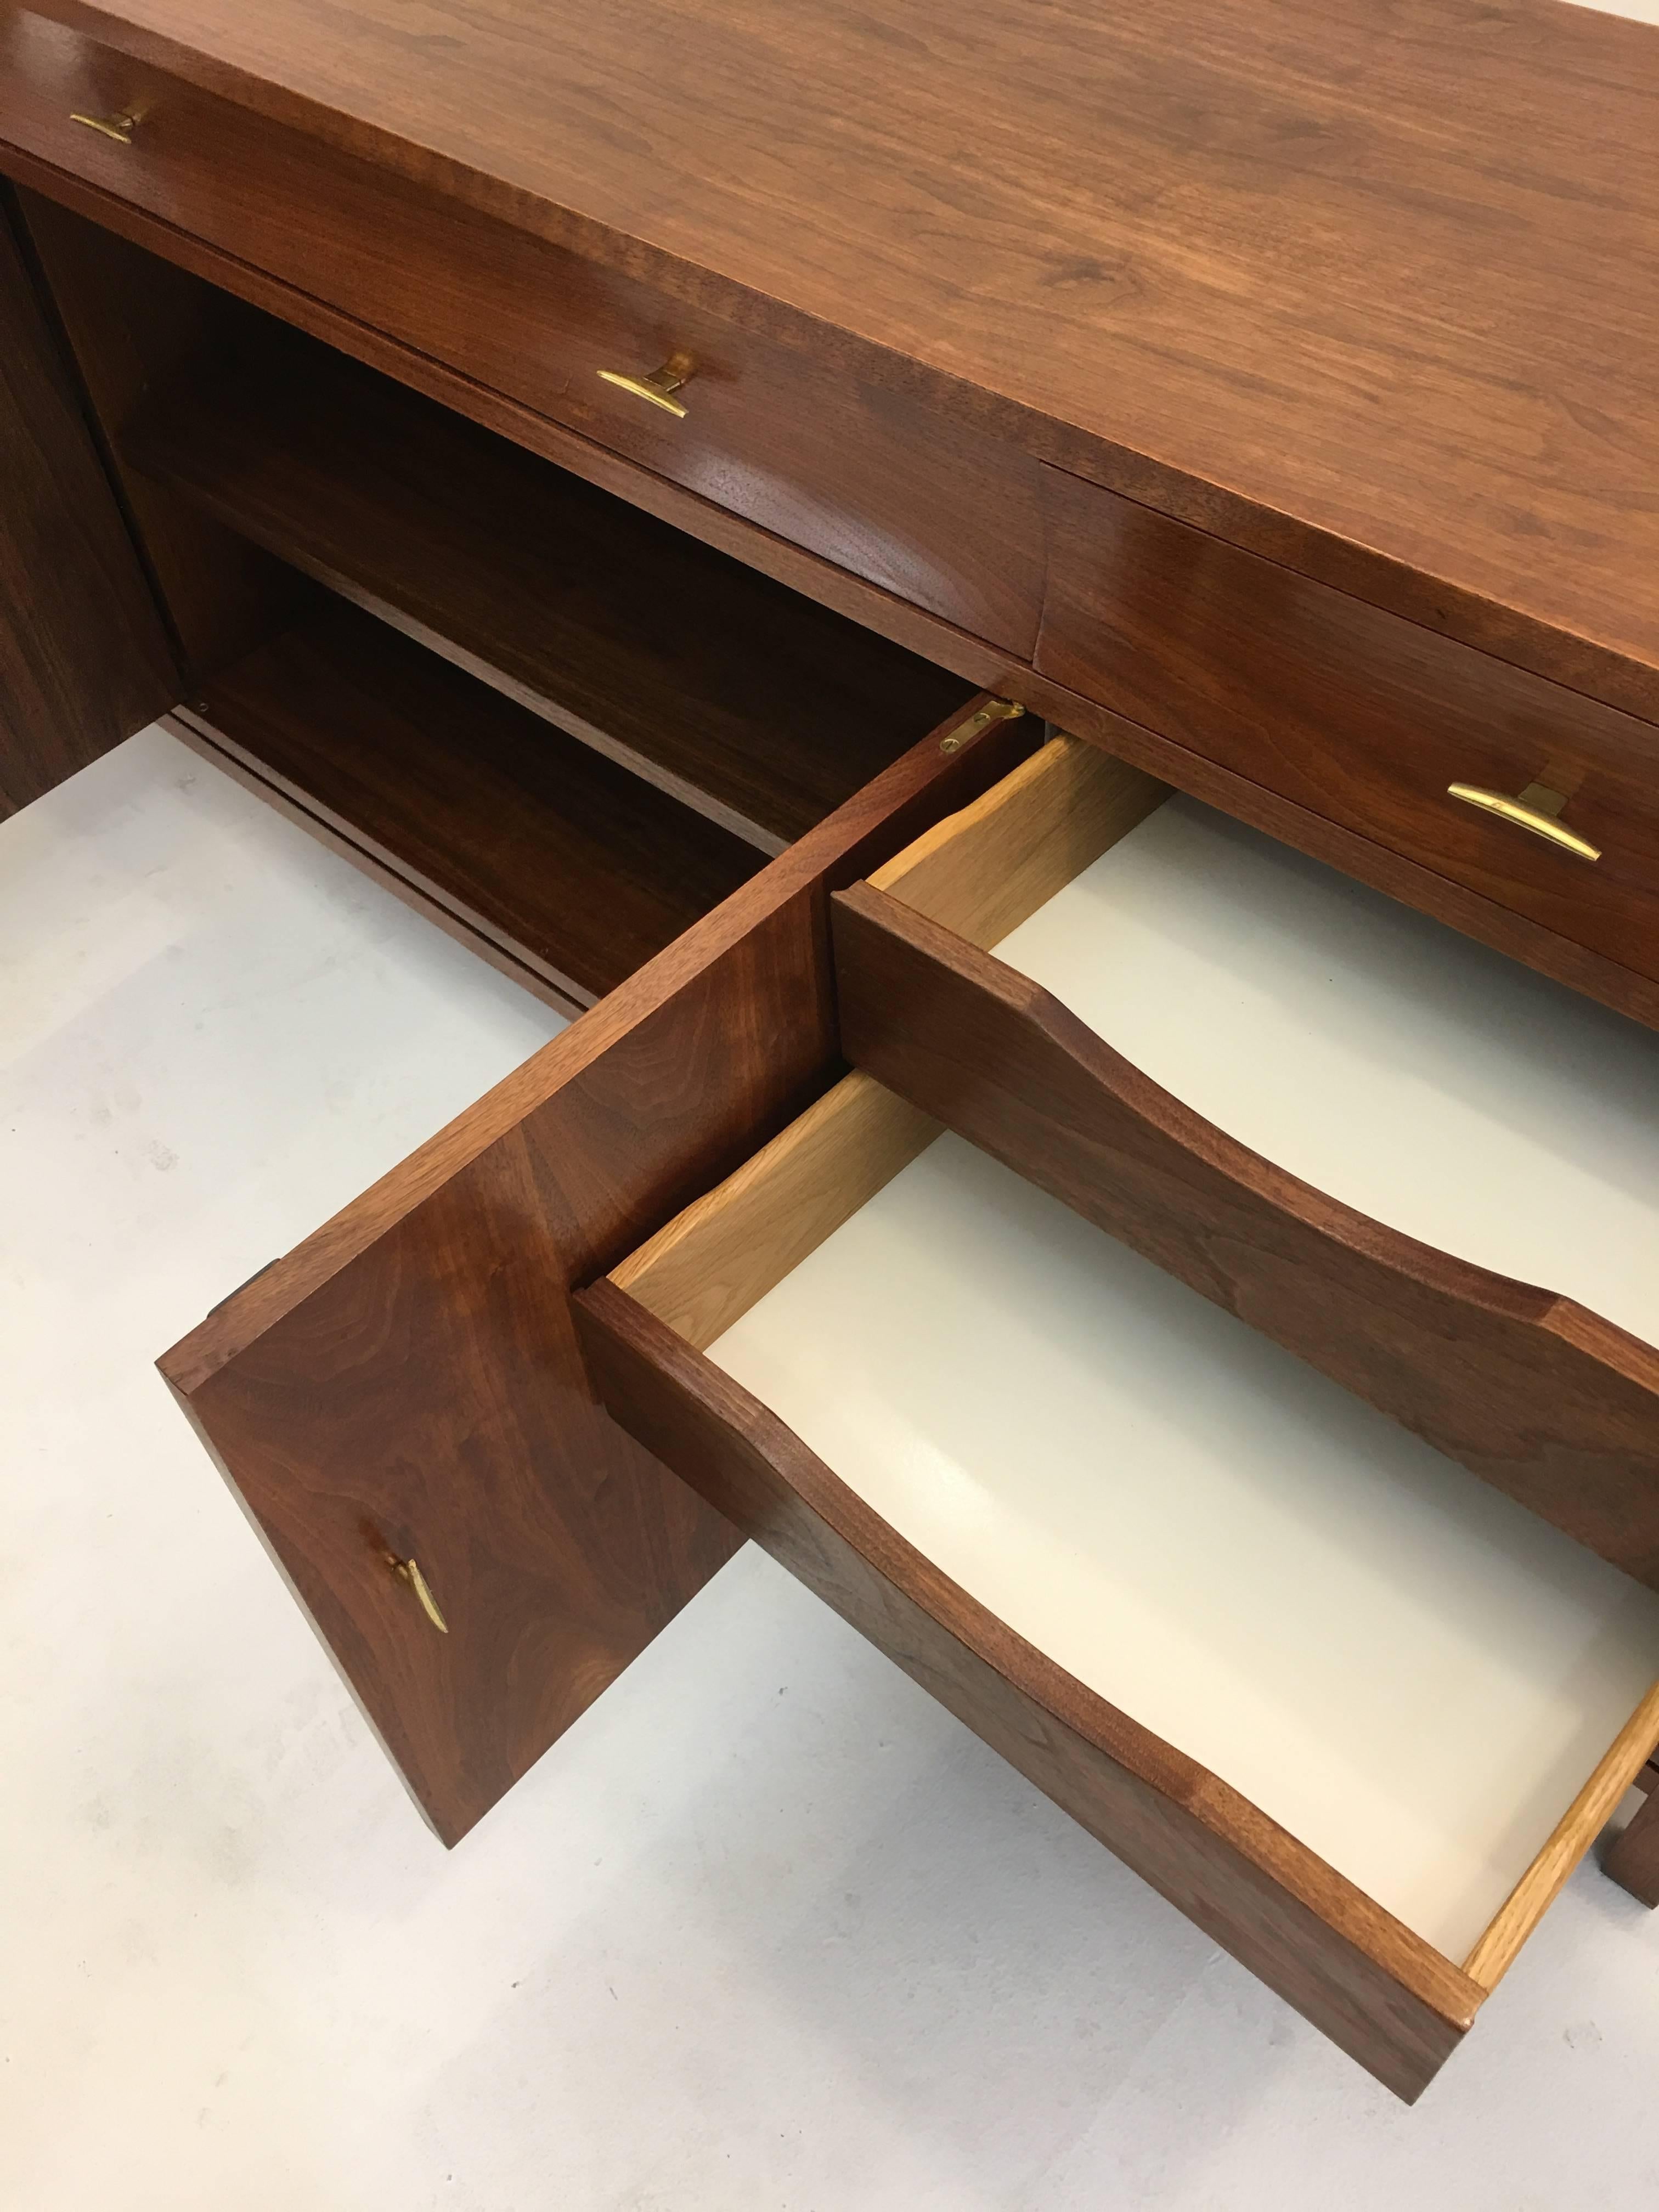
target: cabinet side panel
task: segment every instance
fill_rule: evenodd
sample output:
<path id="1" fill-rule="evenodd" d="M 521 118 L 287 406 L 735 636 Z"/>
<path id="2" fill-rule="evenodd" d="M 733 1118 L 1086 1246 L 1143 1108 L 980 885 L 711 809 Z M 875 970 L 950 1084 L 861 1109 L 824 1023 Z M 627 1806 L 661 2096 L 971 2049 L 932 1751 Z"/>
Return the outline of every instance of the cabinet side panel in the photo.
<path id="1" fill-rule="evenodd" d="M 173 704 L 179 680 L 162 622 L 17 240 L 14 204 L 0 186 L 0 818 L 16 811 Z"/>
<path id="2" fill-rule="evenodd" d="M 133 419 L 157 398 L 193 385 L 213 368 L 225 370 L 245 350 L 257 350 L 263 331 L 258 319 L 230 295 L 40 195 L 19 187 L 17 199 L 27 236 L 52 294 L 126 506 L 183 652 L 189 685 L 265 641 L 299 605 L 304 587 L 280 562 L 129 463 L 123 445 Z"/>

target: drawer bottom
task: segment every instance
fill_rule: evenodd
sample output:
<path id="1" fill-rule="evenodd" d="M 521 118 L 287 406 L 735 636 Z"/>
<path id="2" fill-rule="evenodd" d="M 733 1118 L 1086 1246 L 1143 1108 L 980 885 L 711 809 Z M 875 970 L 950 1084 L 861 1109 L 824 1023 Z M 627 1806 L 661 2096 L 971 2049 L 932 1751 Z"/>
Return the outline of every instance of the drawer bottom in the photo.
<path id="1" fill-rule="evenodd" d="M 1079 1681 L 1218 1776 L 1451 1960 L 1466 1959 L 1659 1673 L 1658 1598 L 985 1155 L 947 1132 L 709 1347 L 708 1357 L 781 1419 L 916 1551 Z"/>

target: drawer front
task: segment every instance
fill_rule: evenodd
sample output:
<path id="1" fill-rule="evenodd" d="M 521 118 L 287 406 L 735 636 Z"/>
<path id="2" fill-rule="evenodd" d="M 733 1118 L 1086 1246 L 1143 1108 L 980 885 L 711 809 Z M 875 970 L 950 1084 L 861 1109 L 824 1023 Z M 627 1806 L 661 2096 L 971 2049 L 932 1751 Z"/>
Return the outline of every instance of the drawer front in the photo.
<path id="1" fill-rule="evenodd" d="M 1358 601 L 1089 483 L 1045 470 L 1051 537 L 1050 588 L 1036 662 L 1042 672 L 1259 784 L 1646 976 L 1659 974 L 1659 729 Z M 1561 823 L 1601 851 L 1593 863 L 1448 793 L 1454 782 L 1515 798 L 1535 784 L 1562 798 Z"/>
<path id="2" fill-rule="evenodd" d="M 950 425 L 897 395 L 860 386 L 788 350 L 395 177 L 24 11 L 1 17 L 0 137 L 276 277 L 976 635 L 1029 659 L 1040 617 L 1043 544 L 1039 465 L 1021 453 Z M 678 352 L 692 359 L 683 419 L 599 379 L 603 369 L 644 380 Z M 138 116 L 125 145 L 70 118 Z"/>

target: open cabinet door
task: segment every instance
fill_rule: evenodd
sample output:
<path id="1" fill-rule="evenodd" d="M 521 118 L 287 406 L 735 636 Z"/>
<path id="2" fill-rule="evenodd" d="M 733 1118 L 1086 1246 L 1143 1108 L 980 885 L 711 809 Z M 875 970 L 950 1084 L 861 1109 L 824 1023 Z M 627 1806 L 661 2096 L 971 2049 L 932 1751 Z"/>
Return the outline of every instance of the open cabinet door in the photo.
<path id="1" fill-rule="evenodd" d="M 576 1346 L 568 1293 L 605 1270 L 800 1110 L 841 1073 L 829 941 L 828 897 L 1004 775 L 1041 737 L 1040 725 L 1000 720 L 973 702 L 713 911 L 354 1205 L 227 1301 L 160 1363 L 440 1836 L 452 1844 L 509 1788 L 733 1552 L 739 1533 L 611 1421 L 594 1398 Z"/>
<path id="2" fill-rule="evenodd" d="M 10 197 L 0 187 L 0 819 L 16 811 L 168 708 L 179 696 L 179 676 L 160 613 L 82 407 L 79 392 L 23 254 Z"/>

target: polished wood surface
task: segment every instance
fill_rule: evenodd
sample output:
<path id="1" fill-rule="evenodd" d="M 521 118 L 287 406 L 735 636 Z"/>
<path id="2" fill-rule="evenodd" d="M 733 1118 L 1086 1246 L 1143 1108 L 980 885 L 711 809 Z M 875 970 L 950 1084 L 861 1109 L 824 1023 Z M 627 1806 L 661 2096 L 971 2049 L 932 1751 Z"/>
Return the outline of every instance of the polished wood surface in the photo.
<path id="1" fill-rule="evenodd" d="M 127 449 L 150 474 L 198 499 L 213 514 L 771 855 L 831 811 L 969 696 L 967 684 L 375 373 L 274 326 L 226 378 L 173 398 L 128 436 Z"/>
<path id="2" fill-rule="evenodd" d="M 1659 729 L 1506 665 L 1077 479 L 1050 471 L 1051 577 L 1036 664 L 1042 672 L 1218 763 L 1624 965 L 1659 978 Z M 1538 782 L 1565 798 L 1563 822 L 1602 851 L 1593 865 L 1448 796 L 1455 781 L 1514 795 Z"/>
<path id="3" fill-rule="evenodd" d="M 892 592 L 1029 658 L 1036 636 L 1044 550 L 1036 461 L 990 434 L 931 411 L 889 380 L 870 382 L 769 342 L 750 319 L 738 325 L 684 295 L 671 298 L 616 269 L 428 190 L 122 57 L 0 0 L 0 167 L 35 156 L 54 167 L 33 179 L 49 192 L 80 178 L 173 226 L 143 241 L 191 265 L 190 240 L 207 240 L 236 262 L 233 289 L 258 270 L 295 291 L 297 320 L 332 310 L 637 461 Z M 696 362 L 683 422 L 600 381 L 602 368 L 645 375 L 678 350 Z M 70 122 L 72 111 L 107 112 L 142 107 L 143 128 L 125 148 Z"/>
<path id="4" fill-rule="evenodd" d="M 1431 0 L 1402 11 L 1368 0 L 1159 0 L 1127 13 L 1066 1 L 970 0 L 951 9 L 829 0 L 625 1 L 600 13 L 560 0 L 434 0 L 411 39 L 402 0 L 286 0 L 234 10 L 214 0 L 40 0 L 47 13 L 682 299 L 1004 434 L 1045 459 L 1634 711 L 1659 714 L 1659 520 L 1647 491 L 1659 469 L 1659 400 L 1646 367 L 1659 339 L 1659 301 L 1648 278 L 1659 210 L 1659 173 L 1640 155 L 1659 135 L 1659 40 L 1650 27 L 1545 0 Z"/>
<path id="5" fill-rule="evenodd" d="M 96 221 L 368 361 L 634 504 L 973 681 L 1000 691 L 1168 781 L 1641 1021 L 1659 1025 L 1659 985 L 1621 963 L 1586 949 L 1457 882 L 1054 682 L 951 624 L 629 461 L 328 305 L 152 218 L 138 207 L 18 153 L 3 160 Z"/>
<path id="6" fill-rule="evenodd" d="M 9 196 L 0 191 L 0 818 L 27 805 L 172 705 L 182 681 L 134 544 L 88 428 L 68 365 L 24 260 Z"/>
<path id="7" fill-rule="evenodd" d="M 1018 655 L 763 526 L 710 497 L 659 475 L 350 313 L 183 231 L 137 204 L 6 142 L 0 134 L 0 169 L 95 224 L 420 391 L 695 538 L 724 551 L 979 685 L 1006 692 L 1009 678 L 1018 674 L 1055 699 L 1072 696 L 1032 674 Z M 1034 464 L 1028 512 L 1038 541 L 1033 592 L 1040 587 L 1041 516 L 1037 514 Z M 1001 513 L 1009 504 L 1006 485 L 987 501 L 974 491 L 975 513 Z M 938 574 L 954 556 L 943 549 L 926 554 L 923 575 Z M 1006 556 L 1000 536 L 984 553 L 991 570 L 1000 570 Z M 883 483 L 893 482 L 892 457 L 882 452 L 877 473 Z M 1029 602 L 1029 650 L 1035 643 L 1038 605 L 1035 595 Z M 712 490 L 726 493 L 726 471 L 712 471 Z M 838 476 L 844 483 L 854 455 L 839 459 Z M 802 511 L 818 512 L 823 501 L 808 500 Z M 948 482 L 964 473 L 958 456 Z"/>
<path id="8" fill-rule="evenodd" d="M 178 495 L 128 465 L 123 441 L 135 418 L 162 392 L 222 355 L 246 317 L 239 303 L 201 281 L 36 193 L 18 193 L 28 238 L 70 341 L 99 429 L 106 461 L 116 477 L 183 664 L 186 687 L 268 638 L 292 612 L 297 599 L 292 573 Z"/>
<path id="9" fill-rule="evenodd" d="M 438 1830 L 453 1842 L 568 1727 L 725 1555 L 732 1539 L 674 1479 L 611 1425 L 595 1401 L 574 1343 L 566 1291 L 615 1262 L 795 1116 L 838 1073 L 825 892 L 857 878 L 1016 765 L 1035 738 L 1026 724 L 993 722 L 952 754 L 931 736 L 330 1223 L 225 1302 L 162 1361 Z M 390 1572 L 370 1529 L 419 1565 L 464 1623 L 441 1638 Z"/>
<path id="10" fill-rule="evenodd" d="M 320 141 L 278 133 L 276 167 L 262 167 L 262 118 L 174 86 L 168 95 L 175 124 L 143 159 L 67 125 L 64 94 L 73 85 L 117 96 L 87 43 L 33 15 L 18 52 L 29 65 L 0 79 L 0 126 L 44 143 L 109 181 L 103 187 L 21 150 L 0 149 L 0 162 L 100 221 L 496 428 L 521 444 L 965 676 L 1013 697 L 1146 769 L 1644 1022 L 1659 1021 L 1659 987 L 1624 962 L 1589 949 L 1410 856 L 1052 681 L 921 605 L 933 579 L 956 577 L 963 548 L 981 580 L 960 599 L 951 582 L 944 599 L 967 622 L 985 612 L 984 579 L 1018 572 L 1021 600 L 1035 623 L 1030 495 L 986 477 L 984 455 L 939 457 L 908 421 L 896 452 L 878 423 L 835 424 L 823 459 L 829 477 L 774 501 L 787 477 L 775 452 L 754 472 L 721 460 L 693 463 L 685 477 L 713 495 L 702 497 L 654 472 L 670 461 L 654 451 L 647 471 L 485 384 L 302 289 L 313 270 L 353 252 L 349 296 L 396 323 L 395 307 L 448 319 L 428 343 L 457 345 L 466 331 L 511 332 L 521 362 L 546 350 L 545 291 L 501 243 L 539 248 L 541 241 L 495 223 L 485 241 L 471 211 L 339 156 Z M 802 550 L 775 532 L 840 510 L 830 493 L 869 453 L 872 479 L 937 536 L 903 574 L 877 558 L 869 573 L 894 577 L 910 599 Z M 1390 562 L 1380 581 L 1374 563 L 1351 545 L 1329 575 L 1350 591 L 1393 605 L 1429 629 L 1457 628 L 1457 595 Z M 291 270 L 287 283 L 144 210 L 145 196 L 184 220 L 250 222 L 249 245 Z M 815 362 L 793 353 L 780 441 L 814 440 L 826 416 Z M 1481 618 L 1468 635 L 1522 661 L 1524 641 Z M 482 309 L 469 285 L 478 269 L 499 270 L 506 295 Z M 730 507 L 753 494 L 773 528 L 763 531 Z M 1275 526 L 1261 543 L 1268 554 L 1293 557 Z M 613 280 L 594 263 L 580 263 L 580 283 Z M 1642 710 L 1645 696 L 1602 686 L 1607 696 Z M 266 190 L 246 189 L 240 165 L 247 159 Z M 1195 519 L 1222 527 L 1209 495 Z M 979 517 L 996 518 L 994 540 L 975 535 Z M 1547 659 L 1546 666 L 1575 681 L 1575 670 Z M 897 544 L 884 524 L 875 538 Z"/>
<path id="11" fill-rule="evenodd" d="M 1602 1862 L 1604 1872 L 1649 1909 L 1659 1908 L 1659 1790 L 1650 1787 L 1642 1807 L 1610 1844 Z"/>
<path id="12" fill-rule="evenodd" d="M 1478 1984 L 1217 1778 L 1099 1698 L 1001 1623 L 907 1543 L 774 1415 L 656 1316 L 607 1279 L 574 1300 L 588 1371 L 615 1417 L 722 1515 L 751 1537 L 1211 1936 L 1403 2099 L 1419 2095 L 1466 2032 L 1485 1993 Z"/>
<path id="13" fill-rule="evenodd" d="M 860 884 L 832 902 L 842 1049 L 855 1065 L 1201 1293 L 1315 1366 L 1638 1579 L 1659 1589 L 1659 1351 L 1571 1302 L 1474 1267 L 1375 1222 L 1259 1157 L 1151 1081 L 1037 984 L 888 895 Z"/>
<path id="14" fill-rule="evenodd" d="M 355 608 L 335 602 L 213 678 L 185 713 L 210 738 L 367 850 L 422 894 L 547 978 L 575 1009 L 591 1004 L 659 951 L 761 865 L 753 848 Z"/>
<path id="15" fill-rule="evenodd" d="M 1463 1971 L 1486 1990 L 1492 1989 L 1515 1960 L 1547 1910 L 1589 1850 L 1640 1771 L 1659 1739 L 1659 1685 L 1656 1685 L 1640 1703 L 1510 1896 L 1463 1963 Z"/>
<path id="16" fill-rule="evenodd" d="M 1184 790 L 1650 1026 L 1659 1025 L 1659 985 L 1620 963 L 1585 949 L 1474 890 L 1053 681 L 955 626 L 563 428 L 304 294 L 153 220 L 137 208 L 19 155 L 4 158 L 118 234 L 135 240 L 453 406 L 589 481 L 975 683 L 998 691 Z"/>

